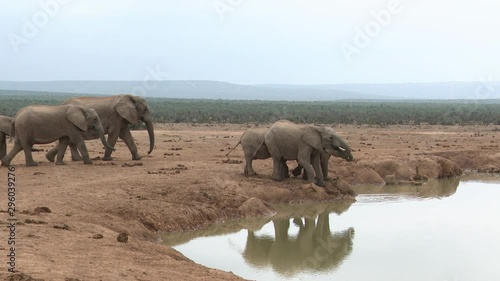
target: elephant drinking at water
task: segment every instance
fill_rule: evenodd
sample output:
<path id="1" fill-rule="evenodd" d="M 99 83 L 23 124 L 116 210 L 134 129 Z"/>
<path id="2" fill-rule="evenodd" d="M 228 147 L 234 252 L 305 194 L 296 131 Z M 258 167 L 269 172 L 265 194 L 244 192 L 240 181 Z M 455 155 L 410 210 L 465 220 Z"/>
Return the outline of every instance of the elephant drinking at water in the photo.
<path id="1" fill-rule="evenodd" d="M 274 123 L 265 134 L 262 145 L 266 145 L 273 159 L 273 174 L 272 179 L 279 181 L 283 180 L 283 170 L 282 159 L 287 160 L 297 160 L 307 173 L 307 181 L 311 183 L 316 179 L 319 186 L 325 186 L 320 157 L 322 153 L 338 156 L 351 162 L 353 159 L 349 145 L 341 138 L 337 134 L 333 129 L 321 126 L 307 125 L 299 125 L 287 120 L 281 120 Z"/>

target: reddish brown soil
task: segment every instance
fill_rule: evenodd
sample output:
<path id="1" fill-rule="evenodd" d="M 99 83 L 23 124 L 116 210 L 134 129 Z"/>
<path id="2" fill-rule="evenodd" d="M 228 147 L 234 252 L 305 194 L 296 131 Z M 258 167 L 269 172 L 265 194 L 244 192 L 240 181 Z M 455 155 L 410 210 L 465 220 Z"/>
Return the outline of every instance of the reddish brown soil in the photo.
<path id="1" fill-rule="evenodd" d="M 34 280 L 27 277 L 49 280 L 154 280 L 239 280 L 234 274 L 204 267 L 191 261 L 175 250 L 157 242 L 156 231 L 178 231 L 195 229 L 231 218 L 247 216 L 268 216 L 274 213 L 271 203 L 308 201 L 353 200 L 349 194 L 349 184 L 414 182 L 421 179 L 455 176 L 467 169 L 495 172 L 500 170 L 499 132 L 492 126 L 475 127 L 397 126 L 383 128 L 364 126 L 338 126 L 337 131 L 350 142 L 354 152 L 355 162 L 348 162 L 333 157 L 330 163 L 330 180 L 326 189 L 308 185 L 300 178 L 292 178 L 280 183 L 270 180 L 272 165 L 271 159 L 254 161 L 254 167 L 259 176 L 245 177 L 243 173 L 243 154 L 241 148 L 237 148 L 228 159 L 225 155 L 229 149 L 235 145 L 246 126 L 236 125 L 156 125 L 157 145 L 151 156 L 144 157 L 141 161 L 132 161 L 125 145 L 119 142 L 112 162 L 94 161 L 94 166 L 68 161 L 66 166 L 57 166 L 45 160 L 43 152 L 34 153 L 35 159 L 41 163 L 38 167 L 25 167 L 22 152 L 15 159 L 17 191 L 16 198 L 18 223 L 16 232 L 17 270 L 21 272 L 11 280 Z M 8 279 L 6 262 L 7 242 L 7 197 L 6 188 L 0 197 L 1 220 L 2 224 L 0 249 L 2 254 L 0 276 L 2 280 Z M 148 146 L 147 133 L 137 130 L 134 134 L 140 151 L 145 152 Z M 102 145 L 97 141 L 89 141 L 87 145 L 92 156 L 102 156 Z M 2 166 L 0 176 L 0 186 L 6 186 L 8 169 Z M 129 233 L 128 243 L 117 242 L 118 233 Z M 52 211 L 46 214 L 34 210 L 38 207 L 47 207 Z M 53 144 L 36 146 L 49 149 Z M 26 223 L 27 218 L 41 224 Z M 103 239 L 91 238 L 100 233 Z M 289 161 L 289 167 L 294 167 L 295 163 Z M 67 229 L 53 228 L 59 226 Z"/>

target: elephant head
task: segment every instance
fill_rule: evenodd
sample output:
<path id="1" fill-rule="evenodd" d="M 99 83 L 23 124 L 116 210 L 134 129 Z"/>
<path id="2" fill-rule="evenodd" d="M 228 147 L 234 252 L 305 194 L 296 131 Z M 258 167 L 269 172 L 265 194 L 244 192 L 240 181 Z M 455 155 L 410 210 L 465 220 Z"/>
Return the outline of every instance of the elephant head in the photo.
<path id="1" fill-rule="evenodd" d="M 329 154 L 333 155 L 333 156 L 342 158 L 348 161 L 353 161 L 353 157 L 349 145 L 331 128 L 320 126 L 308 126 L 308 131 L 303 136 L 303 140 L 310 145 L 320 151 L 324 151 Z"/>
<path id="2" fill-rule="evenodd" d="M 150 147 L 148 153 L 149 155 L 154 148 L 155 141 L 153 125 L 151 114 L 148 106 L 145 99 L 142 97 L 130 95 L 123 95 L 116 101 L 115 108 L 116 112 L 123 118 L 131 124 L 136 125 L 141 121 L 145 123 L 148 133 L 150 141 Z"/>
<path id="3" fill-rule="evenodd" d="M 89 130 L 95 130 L 97 133 L 101 141 L 105 147 L 114 151 L 115 149 L 108 144 L 105 138 L 103 128 L 97 112 L 93 109 L 85 107 L 73 105 L 68 105 L 68 109 L 66 113 L 66 117 L 68 120 L 82 131 L 86 132 Z"/>

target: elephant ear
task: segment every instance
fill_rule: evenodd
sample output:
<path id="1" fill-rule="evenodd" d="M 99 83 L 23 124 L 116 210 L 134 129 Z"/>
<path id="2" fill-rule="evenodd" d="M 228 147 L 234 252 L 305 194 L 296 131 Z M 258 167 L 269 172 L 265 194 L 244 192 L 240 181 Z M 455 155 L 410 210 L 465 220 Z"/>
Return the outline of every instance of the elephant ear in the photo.
<path id="1" fill-rule="evenodd" d="M 131 96 L 127 95 L 123 95 L 123 96 L 119 98 L 116 104 L 115 109 L 120 116 L 125 119 L 130 123 L 134 125 L 137 125 L 139 121 L 136 107 L 134 102 Z"/>
<path id="2" fill-rule="evenodd" d="M 320 128 L 316 126 L 307 126 L 304 128 L 304 132 L 302 136 L 302 140 L 309 145 L 320 151 L 324 151 L 323 143 L 322 142 L 322 138 L 320 130 Z"/>
<path id="3" fill-rule="evenodd" d="M 69 109 L 67 110 L 66 117 L 67 119 L 81 130 L 83 131 L 87 131 L 88 127 L 87 121 L 86 118 L 84 111 L 81 107 L 77 106 L 69 106 Z"/>

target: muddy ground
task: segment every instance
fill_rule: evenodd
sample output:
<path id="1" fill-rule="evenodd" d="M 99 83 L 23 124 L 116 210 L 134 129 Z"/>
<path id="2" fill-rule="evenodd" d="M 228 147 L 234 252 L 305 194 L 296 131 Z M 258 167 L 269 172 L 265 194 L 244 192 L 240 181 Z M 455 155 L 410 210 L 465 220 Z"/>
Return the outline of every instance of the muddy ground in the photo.
<path id="1" fill-rule="evenodd" d="M 414 183 L 419 184 L 427 178 L 458 176 L 464 171 L 500 172 L 499 126 L 394 126 L 386 127 L 354 126 L 337 126 L 336 130 L 352 145 L 355 162 L 349 162 L 336 158 L 330 160 L 330 179 L 326 189 L 308 185 L 300 178 L 291 178 L 283 182 L 275 182 L 270 179 L 272 160 L 255 160 L 254 167 L 258 175 L 250 178 L 243 175 L 243 154 L 240 146 L 228 158 L 224 155 L 235 145 L 247 125 L 212 125 L 156 124 L 157 145 L 152 154 L 139 161 L 131 161 L 129 152 L 124 143 L 118 142 L 112 163 L 97 160 L 91 165 L 68 161 L 66 166 L 57 166 L 45 160 L 43 152 L 34 153 L 35 159 L 41 163 L 38 167 L 25 167 L 22 152 L 14 159 L 13 164 L 16 168 L 16 214 L 18 221 L 16 229 L 16 269 L 20 272 L 10 280 L 236 280 L 240 278 L 234 274 L 204 267 L 191 261 L 175 250 L 158 242 L 157 231 L 172 232 L 196 229 L 232 218 L 251 216 L 269 216 L 274 214 L 272 203 L 313 201 L 354 200 L 349 193 L 349 185 Z M 4 186 L 0 195 L 1 237 L 0 279 L 9 280 L 7 260 L 9 231 L 7 227 L 7 168 L 0 167 L 0 185 Z M 147 132 L 133 131 L 140 151 L 146 153 L 148 146 Z M 102 156 L 102 145 L 97 141 L 88 141 L 87 145 L 92 157 Z M 117 242 L 117 236 L 123 232 L 128 234 L 128 243 Z M 52 148 L 50 144 L 36 147 L 45 149 Z M 289 161 L 290 168 L 295 167 L 295 162 Z"/>

